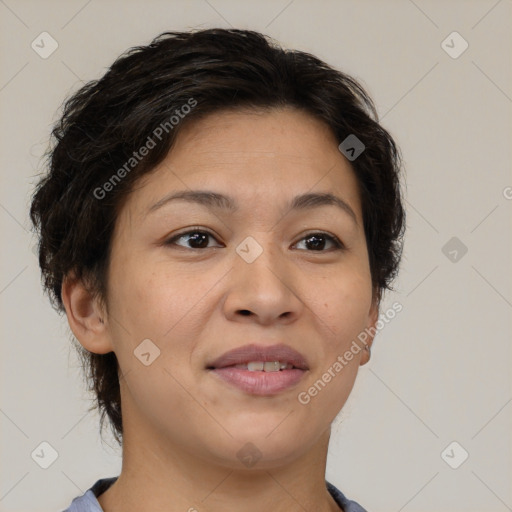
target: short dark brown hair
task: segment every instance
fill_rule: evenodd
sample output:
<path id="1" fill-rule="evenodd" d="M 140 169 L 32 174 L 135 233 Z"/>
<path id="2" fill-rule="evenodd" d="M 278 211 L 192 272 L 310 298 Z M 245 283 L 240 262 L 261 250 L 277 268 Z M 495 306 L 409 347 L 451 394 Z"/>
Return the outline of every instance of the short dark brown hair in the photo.
<path id="1" fill-rule="evenodd" d="M 54 127 L 46 161 L 48 170 L 37 183 L 30 210 L 30 217 L 39 237 L 39 259 L 44 287 L 55 309 L 64 313 L 61 290 L 64 277 L 71 274 L 85 282 L 93 294 L 107 304 L 107 273 L 113 232 L 117 217 L 136 181 L 165 159 L 181 127 L 213 112 L 229 109 L 270 109 L 292 106 L 324 122 L 341 144 L 351 134 L 364 144 L 364 150 L 351 164 L 358 182 L 374 295 L 378 301 L 396 276 L 401 256 L 405 219 L 400 187 L 401 160 L 398 148 L 389 133 L 380 125 L 373 101 L 357 81 L 308 53 L 283 49 L 269 37 L 253 31 L 232 29 L 209 29 L 200 31 L 162 33 L 148 45 L 131 48 L 118 58 L 100 79 L 88 82 L 65 102 L 62 115 Z M 107 354 L 91 353 L 76 343 L 97 408 L 101 411 L 101 429 L 107 414 L 116 440 L 121 444 L 123 431 L 117 359 L 113 351 Z M 150 147 L 142 158 L 140 149 Z"/>

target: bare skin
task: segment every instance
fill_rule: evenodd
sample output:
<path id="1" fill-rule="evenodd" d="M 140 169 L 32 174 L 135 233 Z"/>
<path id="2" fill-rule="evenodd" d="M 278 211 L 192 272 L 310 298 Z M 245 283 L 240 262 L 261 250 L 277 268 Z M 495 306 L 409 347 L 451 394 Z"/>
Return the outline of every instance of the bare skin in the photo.
<path id="1" fill-rule="evenodd" d="M 361 350 L 308 404 L 299 403 L 298 394 L 311 387 L 364 330 L 376 325 L 379 305 L 374 301 L 357 181 L 351 166 L 338 149 L 336 139 L 325 125 L 303 112 L 287 109 L 263 113 L 226 112 L 213 114 L 184 128 L 166 159 L 138 183 L 117 219 L 109 270 L 107 309 L 78 281 L 68 278 L 61 287 L 69 324 L 75 336 L 88 351 L 102 354 L 115 351 L 121 370 L 121 394 L 124 432 L 122 471 L 117 481 L 98 498 L 104 512 L 223 511 L 323 512 L 340 510 L 324 486 L 330 425 L 348 399 L 360 366 L 369 360 L 368 350 Z M 214 377 L 205 366 L 225 352 L 252 342 L 267 345 L 285 343 L 305 355 L 309 366 L 300 384 L 272 396 L 254 396 Z M 184 190 L 208 190 L 231 196 L 238 204 L 238 211 L 230 212 L 180 200 L 168 203 L 148 213 L 149 208 L 169 193 Z M 331 204 L 292 212 L 285 207 L 297 194 L 329 192 L 347 202 L 355 217 Z M 159 348 L 161 354 L 147 367 L 133 352 L 145 338 Z M 263 251 L 251 264 L 242 258 L 235 249 L 250 235 Z M 311 234 L 336 235 L 345 246 L 341 251 L 326 237 L 324 247 L 307 242 Z M 254 444 L 261 458 L 250 468 L 236 454 Z M 211 233 L 202 246 L 193 240 L 197 230 Z M 165 244 L 177 234 L 182 237 Z"/>

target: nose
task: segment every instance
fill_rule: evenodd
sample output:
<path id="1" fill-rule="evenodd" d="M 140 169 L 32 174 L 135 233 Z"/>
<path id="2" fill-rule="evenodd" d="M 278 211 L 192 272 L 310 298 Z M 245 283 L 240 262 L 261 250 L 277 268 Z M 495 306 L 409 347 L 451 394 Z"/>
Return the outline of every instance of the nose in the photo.
<path id="1" fill-rule="evenodd" d="M 228 287 L 223 307 L 226 317 L 231 321 L 257 322 L 263 325 L 269 325 L 273 323 L 288 324 L 293 322 L 299 317 L 304 305 L 293 286 L 297 284 L 297 274 L 291 262 L 272 243 L 269 234 L 265 233 L 247 239 L 239 245 L 233 259 L 233 267 L 229 274 Z"/>

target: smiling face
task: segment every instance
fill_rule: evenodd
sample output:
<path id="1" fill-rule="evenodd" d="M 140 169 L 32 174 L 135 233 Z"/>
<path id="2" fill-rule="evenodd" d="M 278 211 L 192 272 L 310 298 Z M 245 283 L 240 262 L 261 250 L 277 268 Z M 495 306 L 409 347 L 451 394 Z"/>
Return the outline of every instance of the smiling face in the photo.
<path id="1" fill-rule="evenodd" d="M 269 468 L 296 459 L 318 442 L 347 400 L 360 365 L 368 359 L 363 349 L 305 405 L 298 400 L 299 393 L 311 387 L 350 347 L 359 334 L 377 321 L 377 308 L 372 306 L 372 286 L 357 181 L 349 162 L 343 157 L 329 128 L 305 113 L 287 109 L 263 113 L 221 112 L 184 126 L 168 156 L 157 168 L 138 182 L 117 220 L 110 259 L 108 308 L 103 335 L 90 346 L 93 352 L 115 351 L 122 372 L 121 389 L 125 438 L 150 439 L 174 456 L 180 452 L 229 467 L 242 468 L 237 452 L 250 441 L 261 453 L 258 468 Z M 210 366 L 226 352 L 251 344 L 267 347 L 281 343 L 300 353 L 308 364 L 298 382 L 276 393 L 252 394 L 219 377 Z M 305 194 L 331 194 L 342 201 L 319 199 L 294 199 Z M 191 191 L 209 191 L 220 196 L 190 195 Z M 169 199 L 179 193 L 190 197 Z"/>

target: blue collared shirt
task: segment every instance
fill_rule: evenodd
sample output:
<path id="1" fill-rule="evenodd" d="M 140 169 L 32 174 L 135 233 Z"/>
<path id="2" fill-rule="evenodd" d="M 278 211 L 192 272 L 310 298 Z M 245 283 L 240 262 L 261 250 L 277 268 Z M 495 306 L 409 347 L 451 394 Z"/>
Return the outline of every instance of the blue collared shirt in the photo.
<path id="1" fill-rule="evenodd" d="M 104 512 L 99 503 L 97 497 L 107 490 L 117 479 L 118 477 L 99 479 L 96 483 L 81 496 L 74 498 L 70 506 L 63 512 Z M 343 512 L 367 512 L 357 503 L 348 499 L 333 485 L 326 481 L 326 485 L 329 492 L 335 501 L 340 507 Z"/>

